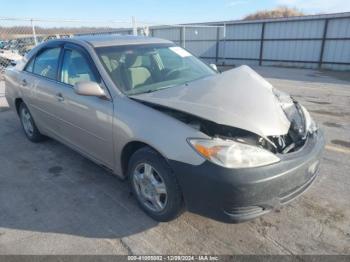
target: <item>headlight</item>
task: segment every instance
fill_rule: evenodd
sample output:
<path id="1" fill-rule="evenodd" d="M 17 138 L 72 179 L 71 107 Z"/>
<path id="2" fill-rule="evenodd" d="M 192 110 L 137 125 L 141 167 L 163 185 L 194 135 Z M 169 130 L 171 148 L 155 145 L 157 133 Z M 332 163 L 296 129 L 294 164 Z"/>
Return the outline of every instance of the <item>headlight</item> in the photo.
<path id="1" fill-rule="evenodd" d="M 264 149 L 254 146 L 230 140 L 214 139 L 188 139 L 193 148 L 201 155 L 205 158 L 214 163 L 228 168 L 245 168 L 262 166 L 271 164 L 281 161 L 278 157 L 272 153 Z"/>

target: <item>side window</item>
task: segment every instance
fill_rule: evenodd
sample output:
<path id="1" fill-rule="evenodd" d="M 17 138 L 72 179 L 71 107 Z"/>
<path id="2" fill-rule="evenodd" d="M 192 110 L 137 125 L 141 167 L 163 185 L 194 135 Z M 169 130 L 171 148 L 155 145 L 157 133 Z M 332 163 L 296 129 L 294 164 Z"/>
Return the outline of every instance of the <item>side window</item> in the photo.
<path id="1" fill-rule="evenodd" d="M 61 75 L 61 81 L 69 85 L 73 85 L 77 82 L 82 81 L 90 81 L 97 82 L 96 78 L 94 74 L 89 65 L 89 61 L 79 52 L 75 50 L 66 50 L 64 54 Z"/>
<path id="2" fill-rule="evenodd" d="M 46 77 L 50 79 L 56 80 L 58 67 L 59 57 L 61 48 L 51 48 L 53 49 L 48 49 L 39 54 L 36 58 L 34 64 L 33 73 Z"/>
<path id="3" fill-rule="evenodd" d="M 33 58 L 26 64 L 24 72 L 25 71 L 32 73 L 33 73 L 34 64 L 35 58 Z"/>

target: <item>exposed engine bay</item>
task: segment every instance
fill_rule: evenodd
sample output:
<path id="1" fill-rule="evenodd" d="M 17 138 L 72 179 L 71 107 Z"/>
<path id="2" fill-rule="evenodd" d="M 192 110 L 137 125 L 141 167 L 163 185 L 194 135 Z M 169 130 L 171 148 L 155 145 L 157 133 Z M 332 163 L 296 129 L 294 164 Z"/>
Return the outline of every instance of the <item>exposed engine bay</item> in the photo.
<path id="1" fill-rule="evenodd" d="M 138 101 L 142 103 L 166 114 L 171 116 L 197 130 L 213 138 L 220 138 L 226 140 L 233 140 L 239 142 L 261 147 L 273 153 L 285 154 L 297 151 L 299 149 L 304 145 L 307 137 L 307 131 L 305 127 L 305 121 L 302 109 L 298 103 L 288 96 L 290 100 L 284 97 L 283 109 L 290 120 L 291 124 L 288 134 L 280 136 L 272 136 L 265 138 L 246 130 L 234 127 L 222 125 L 216 123 L 190 114 L 177 110 L 154 104 L 146 102 Z"/>

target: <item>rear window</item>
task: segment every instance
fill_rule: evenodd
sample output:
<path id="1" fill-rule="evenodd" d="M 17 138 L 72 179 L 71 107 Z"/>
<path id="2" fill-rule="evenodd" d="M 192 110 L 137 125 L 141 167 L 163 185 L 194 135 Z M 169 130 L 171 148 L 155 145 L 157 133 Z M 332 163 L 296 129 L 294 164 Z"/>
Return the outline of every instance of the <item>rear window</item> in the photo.
<path id="1" fill-rule="evenodd" d="M 32 58 L 27 64 L 25 68 L 25 71 L 33 73 L 34 64 L 35 58 Z"/>
<path id="2" fill-rule="evenodd" d="M 33 73 L 46 77 L 50 79 L 56 80 L 57 78 L 57 74 L 59 59 L 61 48 L 57 48 L 47 49 L 38 55 L 35 60 L 33 68 Z"/>

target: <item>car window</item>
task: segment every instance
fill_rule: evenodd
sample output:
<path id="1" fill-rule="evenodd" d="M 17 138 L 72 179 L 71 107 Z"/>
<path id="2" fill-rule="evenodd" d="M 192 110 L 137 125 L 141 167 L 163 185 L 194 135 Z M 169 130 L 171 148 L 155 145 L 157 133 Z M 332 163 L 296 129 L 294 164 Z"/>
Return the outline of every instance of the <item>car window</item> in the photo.
<path id="1" fill-rule="evenodd" d="M 32 73 L 33 73 L 34 63 L 35 59 L 33 57 L 26 65 L 24 71 L 26 71 Z"/>
<path id="2" fill-rule="evenodd" d="M 66 84 L 73 85 L 80 81 L 90 81 L 97 82 L 94 74 L 90 66 L 89 67 L 89 62 L 84 55 L 79 52 L 75 50 L 66 50 L 64 54 L 61 75 L 61 81 Z"/>
<path id="3" fill-rule="evenodd" d="M 46 77 L 50 79 L 56 80 L 57 76 L 58 63 L 59 59 L 60 53 L 61 48 L 51 48 L 53 49 L 48 49 L 39 54 L 36 58 L 34 64 L 34 68 L 32 69 L 33 73 Z"/>

